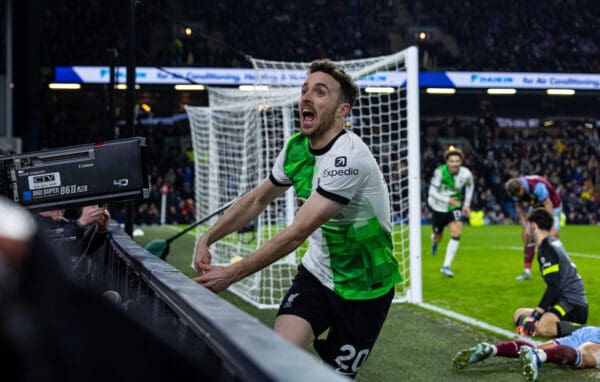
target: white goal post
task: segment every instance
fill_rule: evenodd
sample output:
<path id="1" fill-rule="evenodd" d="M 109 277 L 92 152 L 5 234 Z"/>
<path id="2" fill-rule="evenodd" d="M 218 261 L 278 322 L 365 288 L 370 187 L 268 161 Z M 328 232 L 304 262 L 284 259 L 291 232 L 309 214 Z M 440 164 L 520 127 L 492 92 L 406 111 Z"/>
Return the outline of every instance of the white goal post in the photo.
<path id="1" fill-rule="evenodd" d="M 204 216 L 231 200 L 245 193 L 269 176 L 274 160 L 289 136 L 298 130 L 299 122 L 297 103 L 309 63 L 280 62 L 251 58 L 255 71 L 255 84 L 247 91 L 231 88 L 208 87 L 209 107 L 185 107 L 189 118 L 195 159 L 195 193 L 198 216 Z M 378 162 L 390 189 L 392 208 L 394 255 L 398 261 L 403 280 L 397 287 L 395 301 L 422 302 L 421 268 L 421 223 L 418 59 L 417 47 L 411 47 L 400 52 L 387 56 L 336 62 L 361 86 L 360 95 L 346 122 L 346 127 L 357 133 L 371 149 Z M 290 189 L 273 203 L 249 226 L 224 238 L 211 247 L 213 264 L 228 264 L 251 253 L 292 221 L 297 207 L 294 191 Z M 303 245 L 297 251 L 259 272 L 231 286 L 229 290 L 259 308 L 276 308 L 290 284 L 304 250 Z M 202 234 L 209 225 L 198 227 L 197 235 Z"/>

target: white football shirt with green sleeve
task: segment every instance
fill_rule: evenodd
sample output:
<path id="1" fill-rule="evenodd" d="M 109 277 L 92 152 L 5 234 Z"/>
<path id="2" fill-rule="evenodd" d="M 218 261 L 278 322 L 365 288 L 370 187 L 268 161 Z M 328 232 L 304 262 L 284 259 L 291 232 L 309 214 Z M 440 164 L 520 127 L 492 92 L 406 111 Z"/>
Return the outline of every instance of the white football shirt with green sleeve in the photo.
<path id="1" fill-rule="evenodd" d="M 397 263 L 392 252 L 392 227 L 390 215 L 390 200 L 386 182 L 370 150 L 356 134 L 345 129 L 323 149 L 312 150 L 309 146 L 308 138 L 299 133 L 292 135 L 278 156 L 272 170 L 270 180 L 277 185 L 293 185 L 297 196 L 306 201 L 314 191 L 344 205 L 339 214 L 328 221 L 309 236 L 307 251 L 302 260 L 302 265 L 325 286 L 333 290 L 342 297 L 349 300 L 366 300 L 382 296 L 401 280 Z"/>

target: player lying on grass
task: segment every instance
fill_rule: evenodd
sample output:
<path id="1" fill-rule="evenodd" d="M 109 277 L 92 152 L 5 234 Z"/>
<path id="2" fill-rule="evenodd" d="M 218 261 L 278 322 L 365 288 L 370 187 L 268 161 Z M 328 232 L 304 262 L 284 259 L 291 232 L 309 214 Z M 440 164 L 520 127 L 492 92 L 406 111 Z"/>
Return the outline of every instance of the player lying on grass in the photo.
<path id="1" fill-rule="evenodd" d="M 600 367 L 600 327 L 588 326 L 575 331 L 568 336 L 548 341 L 536 346 L 526 341 L 519 339 L 492 344 L 482 342 L 473 347 L 458 352 L 452 360 L 452 367 L 461 369 L 471 364 L 482 361 L 493 356 L 519 358 L 522 365 L 522 369 L 528 380 L 537 381 L 541 365 L 545 362 L 571 366 L 578 368 L 591 368 Z"/>
<path id="2" fill-rule="evenodd" d="M 549 338 L 566 336 L 586 323 L 588 314 L 588 306 L 583 281 L 561 242 L 551 235 L 554 220 L 552 214 L 543 208 L 535 208 L 527 217 L 529 233 L 533 238 L 538 249 L 537 254 L 541 274 L 546 285 L 546 289 L 536 308 L 518 308 L 515 312 L 513 318 L 519 335 L 530 336 L 534 335 Z"/>

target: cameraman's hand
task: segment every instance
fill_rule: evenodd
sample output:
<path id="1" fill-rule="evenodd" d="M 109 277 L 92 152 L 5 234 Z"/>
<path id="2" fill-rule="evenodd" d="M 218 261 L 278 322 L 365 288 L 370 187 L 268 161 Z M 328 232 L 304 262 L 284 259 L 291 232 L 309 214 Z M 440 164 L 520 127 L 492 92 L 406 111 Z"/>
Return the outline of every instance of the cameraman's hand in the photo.
<path id="1" fill-rule="evenodd" d="M 104 209 L 102 214 L 99 219 L 97 223 L 99 229 L 101 230 L 105 230 L 110 220 L 110 214 L 108 210 Z"/>
<path id="2" fill-rule="evenodd" d="M 80 225 L 84 226 L 98 222 L 105 212 L 105 208 L 101 207 L 97 205 L 93 205 L 91 206 L 87 206 L 83 207 L 81 215 L 78 221 Z"/>
<path id="3" fill-rule="evenodd" d="M 61 210 L 55 210 L 38 212 L 40 213 L 38 214 L 44 217 L 50 218 L 52 221 L 59 222 L 63 219 L 64 210 L 60 209 Z"/>

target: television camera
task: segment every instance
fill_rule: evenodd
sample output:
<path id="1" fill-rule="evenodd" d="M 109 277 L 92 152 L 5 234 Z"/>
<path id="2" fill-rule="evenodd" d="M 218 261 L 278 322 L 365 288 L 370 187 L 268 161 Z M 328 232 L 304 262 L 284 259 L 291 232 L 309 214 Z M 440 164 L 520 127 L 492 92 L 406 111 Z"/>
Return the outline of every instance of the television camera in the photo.
<path id="1" fill-rule="evenodd" d="M 67 206 L 73 207 L 137 199 L 147 199 L 150 193 L 148 171 L 148 150 L 145 138 L 141 137 L 130 138 L 12 155 L 0 155 L 0 194 L 32 211 L 41 211 L 61 209 Z"/>

